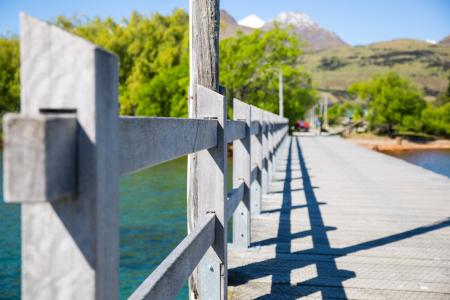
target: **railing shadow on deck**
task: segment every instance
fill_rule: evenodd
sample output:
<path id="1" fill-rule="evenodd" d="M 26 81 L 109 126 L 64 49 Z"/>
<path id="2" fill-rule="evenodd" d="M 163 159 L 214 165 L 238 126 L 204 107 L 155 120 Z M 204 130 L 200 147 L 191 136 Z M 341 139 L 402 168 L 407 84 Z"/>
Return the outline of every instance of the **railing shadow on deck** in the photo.
<path id="1" fill-rule="evenodd" d="M 336 262 L 337 258 L 353 253 L 389 244 L 450 226 L 450 217 L 432 224 L 419 227 L 406 231 L 343 248 L 332 248 L 326 232 L 337 229 L 336 227 L 326 226 L 319 206 L 327 203 L 319 202 L 315 194 L 308 171 L 298 138 L 294 138 L 297 148 L 301 174 L 300 179 L 303 183 L 303 189 L 306 199 L 306 205 L 292 206 L 291 184 L 292 180 L 292 138 L 289 147 L 282 205 L 280 209 L 262 211 L 262 213 L 280 212 L 278 232 L 276 237 L 253 243 L 251 247 L 265 246 L 275 244 L 275 258 L 238 267 L 229 270 L 229 285 L 234 286 L 245 284 L 249 281 L 268 276 L 272 276 L 271 292 L 256 299 L 273 299 L 276 294 L 282 294 L 285 299 L 295 299 L 320 292 L 323 298 L 335 298 L 348 299 L 343 285 L 343 281 L 357 277 L 353 271 L 339 269 Z M 291 210 L 296 209 L 302 209 L 307 208 L 311 229 L 291 234 Z M 299 283 L 291 286 L 291 271 L 303 268 L 314 264 L 318 273 L 316 277 Z M 291 253 L 292 240 L 308 236 L 312 238 L 312 248 Z M 291 259 L 287 262 L 283 262 L 287 254 L 293 254 L 298 255 L 298 259 Z"/>

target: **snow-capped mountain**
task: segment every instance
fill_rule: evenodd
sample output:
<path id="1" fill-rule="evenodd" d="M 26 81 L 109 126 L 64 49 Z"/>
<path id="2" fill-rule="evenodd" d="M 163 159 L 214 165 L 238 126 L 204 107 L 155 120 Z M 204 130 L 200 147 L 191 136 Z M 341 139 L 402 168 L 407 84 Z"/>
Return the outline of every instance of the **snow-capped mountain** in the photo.
<path id="1" fill-rule="evenodd" d="M 450 46 L 450 35 L 449 35 L 443 39 L 438 43 L 445 46 Z"/>
<path id="2" fill-rule="evenodd" d="M 314 21 L 306 14 L 298 12 L 280 12 L 275 18 L 264 25 L 263 29 L 267 30 L 272 28 L 277 25 L 283 27 L 289 27 L 302 38 L 307 42 L 307 47 L 312 50 L 318 50 L 341 47 L 347 45 L 338 35 L 324 28 L 318 23 Z"/>
<path id="3" fill-rule="evenodd" d="M 238 23 L 227 11 L 223 10 L 221 10 L 221 14 L 220 35 L 220 39 L 225 39 L 231 37 L 236 36 L 237 32 L 239 31 L 245 34 L 247 34 L 251 33 L 254 29 L 246 26 L 242 26 L 238 24 Z"/>
<path id="4" fill-rule="evenodd" d="M 301 27 L 320 27 L 320 25 L 312 20 L 309 16 L 303 13 L 285 12 L 280 12 L 272 22 L 280 22 L 278 23 L 293 25 L 300 28 Z"/>
<path id="5" fill-rule="evenodd" d="M 269 30 L 277 26 L 290 28 L 302 38 L 306 42 L 308 50 L 319 50 L 338 47 L 347 45 L 341 38 L 334 33 L 324 28 L 318 23 L 313 20 L 306 14 L 297 12 L 283 12 L 278 14 L 275 18 L 268 22 L 253 14 L 246 17 L 238 22 L 227 12 L 223 10 L 221 12 L 221 30 L 220 35 L 221 39 L 231 37 L 236 35 L 238 31 L 248 34 L 256 29 Z"/>
<path id="6" fill-rule="evenodd" d="M 265 24 L 265 21 L 261 18 L 253 14 L 250 15 L 238 21 L 238 24 L 242 26 L 248 27 L 256 29 L 262 28 Z"/>

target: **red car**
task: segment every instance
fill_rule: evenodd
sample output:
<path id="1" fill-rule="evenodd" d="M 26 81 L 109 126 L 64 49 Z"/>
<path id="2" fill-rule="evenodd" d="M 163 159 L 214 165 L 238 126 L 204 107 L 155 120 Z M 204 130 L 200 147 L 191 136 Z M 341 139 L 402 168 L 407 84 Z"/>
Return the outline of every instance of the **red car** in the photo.
<path id="1" fill-rule="evenodd" d="M 296 126 L 296 130 L 302 132 L 308 132 L 310 127 L 310 126 L 309 122 L 303 121 L 304 120 L 299 120 L 298 122 L 297 120 Z"/>

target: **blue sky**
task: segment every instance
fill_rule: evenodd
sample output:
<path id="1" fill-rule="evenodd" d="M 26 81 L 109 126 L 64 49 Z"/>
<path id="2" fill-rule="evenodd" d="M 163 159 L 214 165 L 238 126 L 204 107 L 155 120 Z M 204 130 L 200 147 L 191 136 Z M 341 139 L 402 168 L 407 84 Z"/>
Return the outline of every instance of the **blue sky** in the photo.
<path id="1" fill-rule="evenodd" d="M 324 27 L 335 32 L 345 41 L 353 45 L 358 45 L 397 38 L 414 38 L 424 40 L 439 40 L 450 34 L 450 0 L 304 0 L 221 0 L 221 7 L 229 12 L 238 20 L 253 13 L 268 21 L 281 11 L 297 11 L 304 12 Z M 143 13 L 158 12 L 166 14 L 171 12 L 175 7 L 188 9 L 188 0 L 124 0 L 118 1 L 108 0 L 0 0 L 0 33 L 4 34 L 8 32 L 18 33 L 18 12 L 23 11 L 38 18 L 49 20 L 59 15 L 71 16 L 75 15 L 98 16 L 102 17 L 111 16 L 118 20 L 129 15 L 133 9 Z"/>

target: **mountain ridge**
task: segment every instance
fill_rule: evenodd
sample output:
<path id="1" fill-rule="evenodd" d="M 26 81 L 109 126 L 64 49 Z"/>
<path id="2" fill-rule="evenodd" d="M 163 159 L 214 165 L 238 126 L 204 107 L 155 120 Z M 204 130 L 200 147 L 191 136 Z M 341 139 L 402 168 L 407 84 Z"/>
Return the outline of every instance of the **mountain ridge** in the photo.
<path id="1" fill-rule="evenodd" d="M 439 44 L 446 46 L 448 46 L 449 48 L 450 44 L 450 35 L 447 36 L 440 41 L 439 40 Z"/>
<path id="2" fill-rule="evenodd" d="M 350 46 L 340 39 L 338 35 L 324 28 L 305 14 L 297 13 L 293 15 L 289 13 L 280 13 L 273 19 L 267 22 L 260 30 L 267 30 L 279 25 L 278 21 L 282 21 L 282 26 L 287 28 L 294 27 L 294 31 L 310 44 L 301 58 L 306 69 L 312 76 L 318 87 L 321 91 L 326 91 L 340 98 L 345 97 L 348 86 L 355 82 L 369 79 L 374 75 L 394 70 L 403 76 L 408 78 L 418 86 L 429 97 L 433 98 L 439 93 L 445 90 L 448 84 L 448 72 L 450 72 L 450 35 L 436 44 L 414 39 L 403 38 L 377 42 L 368 45 Z M 239 25 L 237 21 L 225 11 L 222 11 L 221 34 L 221 39 L 236 36 L 238 31 L 248 35 L 256 29 Z M 307 35 L 312 33 L 313 37 Z"/>
<path id="3" fill-rule="evenodd" d="M 409 39 L 397 39 L 388 41 L 384 41 L 364 46 L 345 47 L 305 53 L 301 58 L 305 68 L 312 76 L 320 90 L 330 92 L 336 96 L 345 96 L 348 87 L 355 82 L 367 80 L 378 74 L 394 71 L 409 79 L 431 99 L 447 88 L 448 84 L 448 75 L 450 71 L 450 47 L 440 44 L 431 44 L 424 41 Z"/>
<path id="4" fill-rule="evenodd" d="M 323 27 L 307 15 L 299 12 L 280 12 L 274 19 L 263 26 L 263 30 L 269 30 L 277 26 L 290 29 L 304 40 L 307 42 L 306 49 L 308 50 L 317 51 L 326 49 L 337 48 L 349 45 L 345 42 L 335 33 Z"/>
<path id="5" fill-rule="evenodd" d="M 221 10 L 221 27 L 220 38 L 225 39 L 231 37 L 236 36 L 239 31 L 245 34 L 249 34 L 255 30 L 258 29 L 265 31 L 272 29 L 277 26 L 291 30 L 306 42 L 306 49 L 309 51 L 314 51 L 345 46 L 349 46 L 336 33 L 324 28 L 318 23 L 314 21 L 306 14 L 297 12 L 281 12 L 273 19 L 265 23 L 262 19 L 255 15 L 248 16 L 238 21 L 230 14 L 225 10 Z"/>

